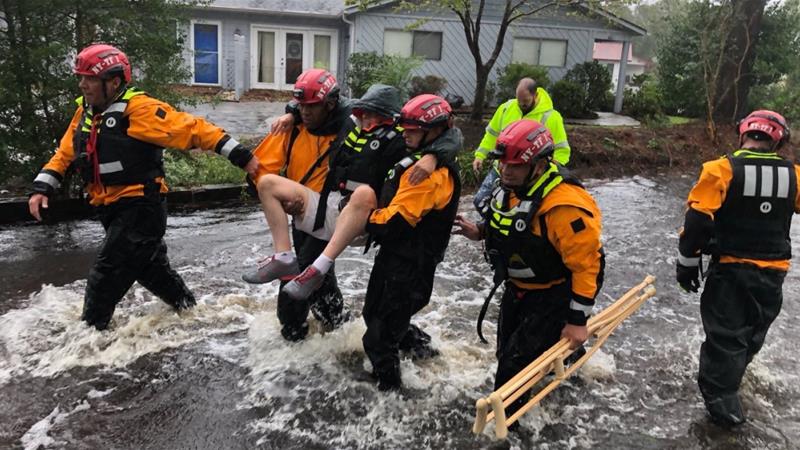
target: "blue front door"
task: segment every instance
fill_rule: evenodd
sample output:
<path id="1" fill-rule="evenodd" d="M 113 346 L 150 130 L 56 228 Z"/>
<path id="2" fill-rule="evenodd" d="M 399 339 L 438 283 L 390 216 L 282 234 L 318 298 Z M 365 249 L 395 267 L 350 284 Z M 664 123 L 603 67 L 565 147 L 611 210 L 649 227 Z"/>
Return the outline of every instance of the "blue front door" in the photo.
<path id="1" fill-rule="evenodd" d="M 213 24 L 204 24 L 194 23 L 194 82 L 206 84 L 219 84 L 219 55 L 218 26 Z"/>

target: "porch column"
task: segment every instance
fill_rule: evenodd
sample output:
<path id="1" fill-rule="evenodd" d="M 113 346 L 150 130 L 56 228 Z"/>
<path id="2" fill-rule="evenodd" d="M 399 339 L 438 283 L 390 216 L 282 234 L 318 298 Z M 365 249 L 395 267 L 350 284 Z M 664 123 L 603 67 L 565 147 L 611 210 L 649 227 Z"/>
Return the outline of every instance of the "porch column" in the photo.
<path id="1" fill-rule="evenodd" d="M 238 101 L 244 93 L 244 77 L 246 68 L 244 36 L 238 28 L 234 34 L 234 83 L 235 99 Z"/>
<path id="2" fill-rule="evenodd" d="M 621 53 L 618 77 L 613 112 L 616 113 L 620 113 L 622 109 L 624 92 L 627 63 L 627 58 L 630 47 L 630 41 L 623 41 L 622 51 Z"/>

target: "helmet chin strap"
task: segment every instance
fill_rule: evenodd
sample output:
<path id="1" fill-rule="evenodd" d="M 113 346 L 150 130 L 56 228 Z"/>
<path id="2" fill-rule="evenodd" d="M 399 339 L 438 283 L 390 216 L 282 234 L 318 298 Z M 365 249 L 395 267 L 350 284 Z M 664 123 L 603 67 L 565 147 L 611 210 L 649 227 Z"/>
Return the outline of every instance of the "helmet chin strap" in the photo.
<path id="1" fill-rule="evenodd" d="M 113 78 L 102 78 L 103 87 L 102 92 L 103 90 L 103 102 L 104 100 L 103 110 L 105 110 L 111 103 L 115 101 L 124 93 L 127 86 L 126 82 L 121 82 L 119 87 L 112 98 L 110 100 L 107 91 L 107 83 Z"/>
<path id="2" fill-rule="evenodd" d="M 533 164 L 529 165 L 530 169 L 523 182 L 520 187 L 515 190 L 521 195 L 527 194 L 527 192 L 539 179 L 543 175 L 545 171 L 541 171 L 543 172 L 535 175 L 536 167 L 540 161 L 550 161 L 550 157 L 545 157 L 545 158 L 536 160 Z"/>

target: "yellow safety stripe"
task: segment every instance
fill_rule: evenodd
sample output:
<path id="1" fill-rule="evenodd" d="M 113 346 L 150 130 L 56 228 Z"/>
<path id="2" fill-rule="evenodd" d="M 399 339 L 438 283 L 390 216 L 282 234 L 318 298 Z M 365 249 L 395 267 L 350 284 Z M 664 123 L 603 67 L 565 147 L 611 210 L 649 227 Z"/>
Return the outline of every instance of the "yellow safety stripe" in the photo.
<path id="1" fill-rule="evenodd" d="M 528 192 L 528 196 L 532 196 L 537 189 L 548 179 L 553 172 L 557 172 L 558 170 L 557 166 L 551 162 L 548 168 L 536 181 Z M 543 197 L 559 183 L 550 183 L 545 189 L 542 196 Z M 555 179 L 559 182 L 563 179 L 560 176 Z"/>
<path id="2" fill-rule="evenodd" d="M 773 152 L 769 153 L 755 152 L 750 150 L 742 149 L 733 153 L 733 157 L 753 158 L 758 159 L 758 158 L 765 159 L 772 159 L 777 160 L 784 159 Z"/>

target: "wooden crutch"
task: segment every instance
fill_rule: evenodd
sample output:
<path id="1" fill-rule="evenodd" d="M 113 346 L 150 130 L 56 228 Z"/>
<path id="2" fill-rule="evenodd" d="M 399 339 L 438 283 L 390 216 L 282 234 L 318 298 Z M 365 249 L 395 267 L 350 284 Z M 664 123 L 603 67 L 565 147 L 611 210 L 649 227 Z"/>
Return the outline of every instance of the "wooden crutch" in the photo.
<path id="1" fill-rule="evenodd" d="M 642 282 L 629 290 L 618 299 L 602 311 L 588 320 L 587 325 L 590 336 L 595 336 L 591 348 L 577 361 L 565 369 L 564 360 L 573 353 L 568 339 L 563 338 L 488 397 L 478 399 L 476 403 L 476 415 L 473 427 L 473 433 L 478 434 L 482 433 L 488 421 L 495 420 L 495 436 L 501 440 L 507 437 L 508 427 L 539 402 L 579 368 L 603 345 L 611 334 L 623 321 L 637 310 L 645 300 L 655 295 L 654 276 L 648 275 Z M 510 417 L 506 417 L 504 409 L 530 390 L 550 372 L 555 372 L 555 378 L 541 389 L 524 405 Z"/>

